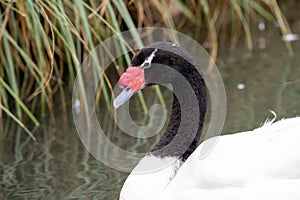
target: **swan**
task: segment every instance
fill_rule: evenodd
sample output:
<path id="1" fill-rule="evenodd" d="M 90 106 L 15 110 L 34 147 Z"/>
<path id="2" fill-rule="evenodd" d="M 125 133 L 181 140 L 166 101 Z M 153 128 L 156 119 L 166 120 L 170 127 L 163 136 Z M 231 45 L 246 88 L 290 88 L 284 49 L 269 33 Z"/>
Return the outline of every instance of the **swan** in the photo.
<path id="1" fill-rule="evenodd" d="M 209 155 L 202 159 L 199 158 L 203 145 L 212 141 L 213 137 L 198 145 L 206 111 L 206 88 L 204 80 L 195 67 L 197 63 L 190 57 L 185 49 L 167 42 L 156 42 L 143 48 L 133 57 L 131 65 L 119 79 L 119 84 L 123 89 L 119 96 L 114 100 L 114 107 L 117 108 L 123 104 L 138 91 L 154 83 L 150 83 L 154 78 L 162 83 L 175 83 L 177 78 L 175 73 L 162 73 L 158 64 L 166 65 L 180 73 L 189 82 L 197 97 L 197 104 L 199 108 L 199 122 L 196 128 L 196 133 L 192 133 L 188 124 L 183 124 L 185 131 L 185 136 L 181 136 L 176 144 L 171 144 L 172 139 L 176 136 L 180 122 L 181 108 L 185 110 L 185 105 L 181 105 L 175 95 L 173 100 L 172 111 L 169 124 L 159 142 L 141 160 L 126 179 L 120 194 L 120 200 L 243 200 L 280 200 L 284 199 L 295 200 L 300 200 L 300 117 L 268 122 L 261 127 L 250 131 L 227 135 L 217 136 L 218 141 Z M 162 161 L 171 158 L 176 160 L 169 166 L 146 173 L 134 173 L 142 164 Z M 192 138 L 187 149 L 185 147 L 187 138 Z"/>

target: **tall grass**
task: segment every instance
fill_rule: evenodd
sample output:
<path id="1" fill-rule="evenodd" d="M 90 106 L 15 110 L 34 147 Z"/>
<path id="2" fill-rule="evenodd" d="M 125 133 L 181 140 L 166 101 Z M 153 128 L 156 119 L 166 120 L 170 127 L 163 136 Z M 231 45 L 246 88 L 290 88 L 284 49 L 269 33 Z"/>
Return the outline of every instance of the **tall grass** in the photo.
<path id="1" fill-rule="evenodd" d="M 264 18 L 271 22 L 277 20 L 283 34 L 290 33 L 290 28 L 276 0 L 217 0 L 211 1 L 205 0 L 199 1 L 193 0 L 189 1 L 179 0 L 151 0 L 147 1 L 133 0 L 106 0 L 100 1 L 94 0 L 84 1 L 80 0 L 68 1 L 59 0 L 49 1 L 36 0 L 32 1 L 21 0 L 17 1 L 9 0 L 0 0 L 0 120 L 9 117 L 16 121 L 28 134 L 31 138 L 36 139 L 27 125 L 29 120 L 35 126 L 39 126 L 39 121 L 36 116 L 48 116 L 55 121 L 55 106 L 53 102 L 54 94 L 60 98 L 61 111 L 66 115 L 67 111 L 65 88 L 71 88 L 83 58 L 99 43 L 109 36 L 119 33 L 125 30 L 148 26 L 165 27 L 187 33 L 200 42 L 209 42 L 211 46 L 210 53 L 213 59 L 217 58 L 219 35 L 228 35 L 232 50 L 237 45 L 240 35 L 244 35 L 246 47 L 252 51 L 251 24 L 259 19 Z M 102 79 L 98 96 L 103 95 L 107 106 L 110 110 L 110 83 L 108 79 Z M 143 46 L 136 33 L 135 39 L 139 47 Z M 143 97 L 140 93 L 140 99 L 146 113 L 147 108 L 143 102 Z M 127 54 L 125 59 L 128 65 L 131 60 Z M 286 43 L 288 51 L 292 50 L 290 44 Z M 125 68 L 117 70 L 120 74 Z"/>

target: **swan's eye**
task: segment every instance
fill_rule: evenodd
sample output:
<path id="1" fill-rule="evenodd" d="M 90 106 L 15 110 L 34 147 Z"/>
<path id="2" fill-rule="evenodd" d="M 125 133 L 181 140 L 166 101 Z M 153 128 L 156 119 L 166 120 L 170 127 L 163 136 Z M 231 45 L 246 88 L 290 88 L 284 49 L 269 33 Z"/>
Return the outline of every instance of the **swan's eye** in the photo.
<path id="1" fill-rule="evenodd" d="M 146 68 L 150 67 L 150 63 L 147 62 L 145 63 L 140 67 L 145 68 Z"/>
<path id="2" fill-rule="evenodd" d="M 141 65 L 142 68 L 149 68 L 151 65 L 151 63 L 154 57 L 155 57 L 155 53 L 157 52 L 157 49 L 154 49 L 154 50 L 149 56 Z"/>

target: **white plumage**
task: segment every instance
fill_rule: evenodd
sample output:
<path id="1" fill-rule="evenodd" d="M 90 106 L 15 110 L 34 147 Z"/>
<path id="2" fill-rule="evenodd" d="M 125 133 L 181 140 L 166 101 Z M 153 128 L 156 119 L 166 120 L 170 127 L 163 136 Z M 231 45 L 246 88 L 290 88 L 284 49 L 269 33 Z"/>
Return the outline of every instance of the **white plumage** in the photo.
<path id="1" fill-rule="evenodd" d="M 134 200 L 138 199 L 149 200 L 198 200 L 202 199 L 207 200 L 261 200 L 280 200 L 284 199 L 293 200 L 300 200 L 300 117 L 296 117 L 279 121 L 275 123 L 268 123 L 261 127 L 251 131 L 221 136 L 218 137 L 217 143 L 209 155 L 200 160 L 200 152 L 203 144 L 212 139 L 203 142 L 191 155 L 185 163 L 184 162 L 175 175 L 176 166 L 172 165 L 164 169 L 150 173 L 134 175 L 134 171 L 128 178 L 123 187 L 120 197 L 121 200 Z M 150 158 L 159 160 L 161 158 Z M 143 159 L 151 159 L 147 157 Z"/>

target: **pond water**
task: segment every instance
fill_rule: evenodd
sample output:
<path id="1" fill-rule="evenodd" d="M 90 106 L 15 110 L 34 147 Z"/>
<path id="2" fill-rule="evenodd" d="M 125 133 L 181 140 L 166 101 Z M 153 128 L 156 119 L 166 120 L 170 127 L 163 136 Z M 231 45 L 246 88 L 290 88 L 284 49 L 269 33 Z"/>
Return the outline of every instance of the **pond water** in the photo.
<path id="1" fill-rule="evenodd" d="M 0 140 L 0 199 L 94 199 L 117 200 L 123 183 L 128 175 L 128 173 L 118 171 L 107 167 L 90 155 L 81 142 L 74 126 L 72 117 L 66 120 L 58 109 L 56 123 L 49 123 L 45 120 L 43 124 L 35 134 L 38 142 L 32 142 L 21 129 L 10 126 L 4 121 L 4 131 L 8 134 Z M 275 112 L 278 118 L 292 117 L 300 114 L 300 40 L 292 43 L 294 50 L 294 57 L 288 56 L 285 46 L 281 39 L 279 31 L 273 28 L 271 24 L 267 24 L 265 31 L 254 30 L 254 49 L 251 54 L 247 53 L 242 42 L 233 53 L 229 53 L 227 49 L 228 45 L 224 44 L 219 53 L 217 65 L 222 75 L 225 84 L 228 102 L 226 119 L 223 133 L 231 133 L 254 129 L 259 126 L 268 118 L 272 118 L 271 110 Z M 108 113 L 103 106 L 99 115 L 100 123 L 107 124 L 106 130 L 110 131 L 112 140 L 120 142 L 125 147 L 146 150 L 151 147 L 146 140 L 138 140 L 130 139 L 118 140 L 119 129 L 114 129 Z M 134 117 L 137 121 L 142 121 L 143 116 L 141 110 L 138 108 L 133 111 L 137 113 Z M 292 24 L 293 31 L 300 33 L 299 21 Z M 153 91 L 149 89 L 144 93 L 149 96 L 153 96 Z M 158 101 L 155 96 L 152 101 Z M 59 105 L 59 99 L 56 104 Z"/>

